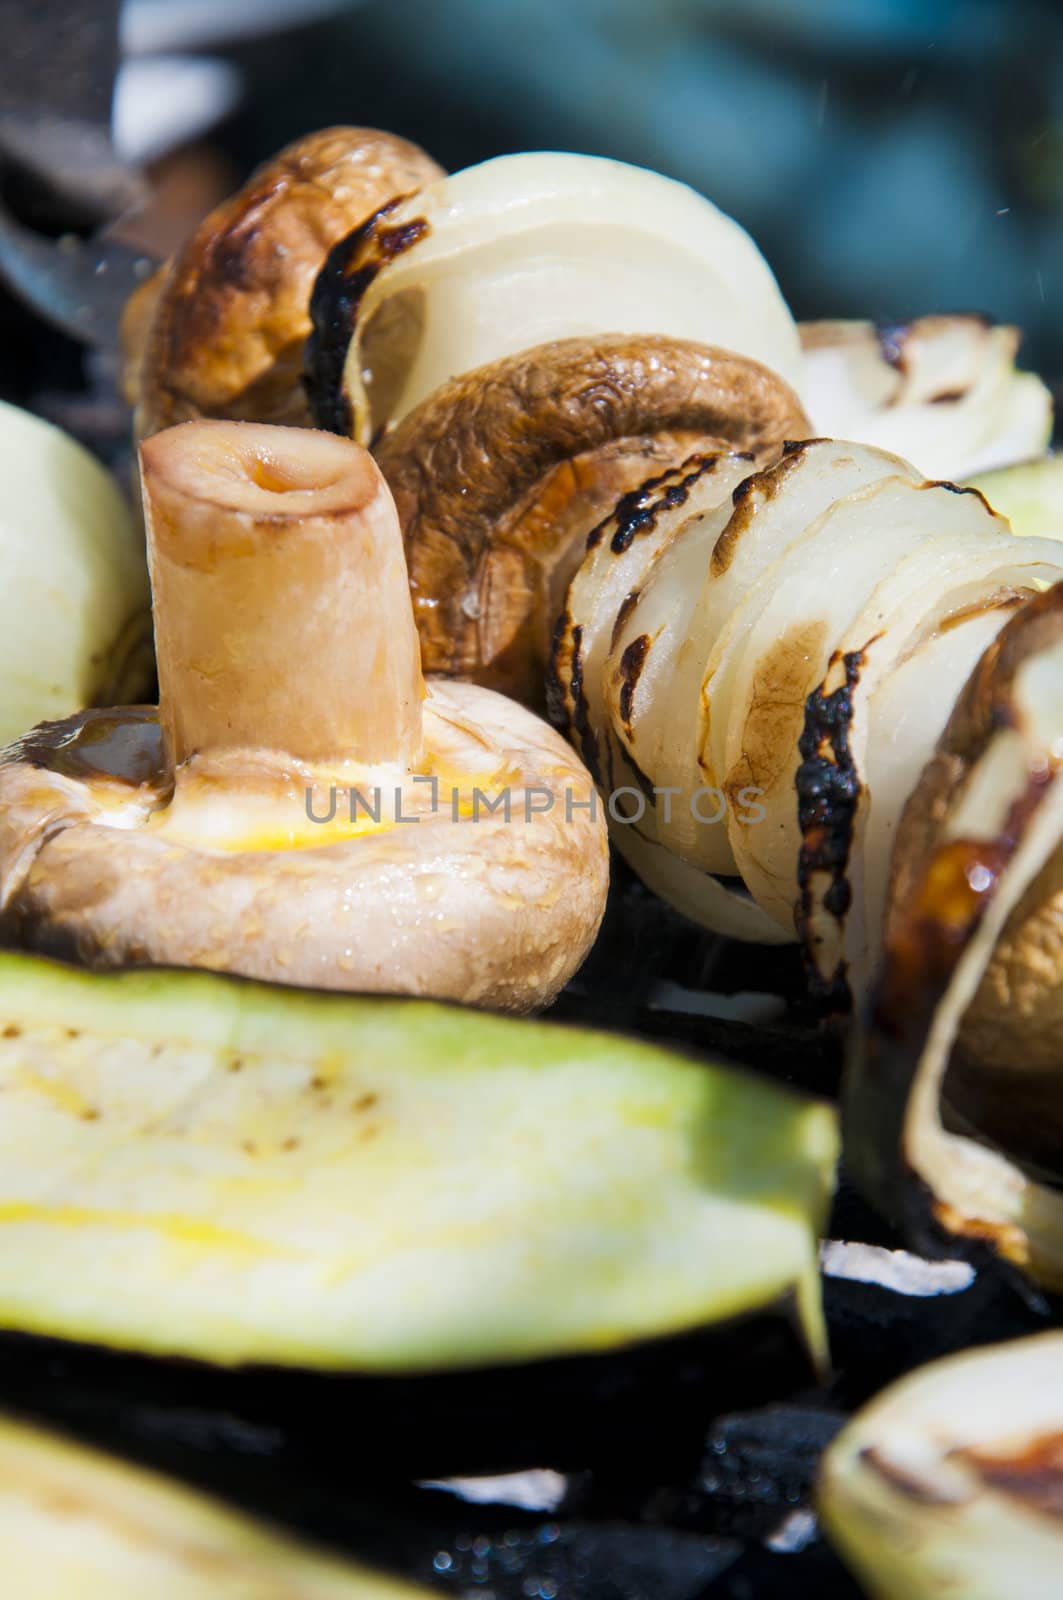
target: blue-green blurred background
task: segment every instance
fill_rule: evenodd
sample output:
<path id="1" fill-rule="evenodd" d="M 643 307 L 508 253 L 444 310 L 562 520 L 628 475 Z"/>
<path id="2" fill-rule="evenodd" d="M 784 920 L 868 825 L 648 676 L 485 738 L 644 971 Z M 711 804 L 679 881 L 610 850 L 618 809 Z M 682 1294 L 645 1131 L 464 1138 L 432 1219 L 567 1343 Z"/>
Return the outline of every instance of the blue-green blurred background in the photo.
<path id="1" fill-rule="evenodd" d="M 242 164 L 262 156 L 288 137 L 330 119 L 378 123 L 414 137 L 451 169 L 506 150 L 547 147 L 602 153 L 654 167 L 690 182 L 746 224 L 768 255 L 798 316 L 904 317 L 928 309 L 978 309 L 1026 327 L 1025 359 L 1055 375 L 1063 372 L 1063 8 L 1033 0 L 363 0 L 314 23 L 283 48 L 263 39 L 255 48 L 256 86 L 228 130 Z"/>

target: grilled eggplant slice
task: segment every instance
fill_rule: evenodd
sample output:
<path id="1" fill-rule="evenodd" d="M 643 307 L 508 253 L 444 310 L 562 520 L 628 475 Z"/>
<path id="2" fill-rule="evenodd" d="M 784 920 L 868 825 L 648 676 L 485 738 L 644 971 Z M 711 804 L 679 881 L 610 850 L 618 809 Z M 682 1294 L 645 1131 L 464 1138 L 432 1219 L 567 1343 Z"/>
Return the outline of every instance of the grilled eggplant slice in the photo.
<path id="1" fill-rule="evenodd" d="M 977 488 L 994 508 L 1008 519 L 1014 532 L 1021 536 L 1063 539 L 1063 455 L 1051 453 L 1030 461 L 984 473 L 971 480 L 971 486 Z"/>
<path id="2" fill-rule="evenodd" d="M 1063 584 L 1057 584 L 1019 610 L 980 660 L 902 817 L 893 863 L 884 970 L 867 1029 L 848 1074 L 845 1116 L 848 1164 L 866 1192 L 929 1253 L 945 1239 L 986 1243 L 1050 1287 L 1063 1290 L 1063 1128 L 1058 1107 L 1063 981 L 1063 670 Z"/>
<path id="3" fill-rule="evenodd" d="M 818 1496 L 824 1528 L 874 1600 L 1021 1600 L 1050 1600 L 1060 1592 L 1063 1551 L 1063 1333 L 1048 1333 L 954 1356 L 922 1368 L 875 1399 L 838 1436 L 824 1458 Z"/>
<path id="4" fill-rule="evenodd" d="M 304 1546 L 175 1483 L 18 1422 L 0 1418 L 0 1570 L 8 1600 L 143 1600 L 148 1594 L 169 1600 L 320 1600 L 412 1600 L 428 1591 L 391 1580 Z"/>
<path id="5" fill-rule="evenodd" d="M 831 1110 L 756 1079 L 605 1034 L 494 1018 L 441 1005 L 339 998 L 172 970 L 90 975 L 10 952 L 0 959 L 0 1228 L 0 1328 L 121 1350 L 234 1366 L 250 1363 L 325 1373 L 425 1373 L 595 1352 L 724 1322 L 790 1301 L 813 1357 L 825 1353 L 816 1272 L 816 1233 L 831 1182 L 835 1138 Z"/>

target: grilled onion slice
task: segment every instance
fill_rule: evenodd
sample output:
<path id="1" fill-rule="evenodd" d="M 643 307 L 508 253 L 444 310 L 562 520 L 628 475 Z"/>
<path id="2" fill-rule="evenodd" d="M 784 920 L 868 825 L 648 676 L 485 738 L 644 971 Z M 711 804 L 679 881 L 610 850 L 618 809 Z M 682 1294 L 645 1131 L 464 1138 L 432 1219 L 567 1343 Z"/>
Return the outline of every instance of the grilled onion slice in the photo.
<path id="1" fill-rule="evenodd" d="M 1063 1560 L 1063 1527 L 1059 1514 L 1063 1483 L 1063 1333 L 1049 1333 L 940 1359 L 902 1379 L 865 1407 L 834 1441 L 823 1460 L 818 1506 L 825 1530 L 874 1600 L 1034 1600 L 1049 1600 L 1058 1593 Z"/>
<path id="2" fill-rule="evenodd" d="M 629 789 L 633 816 L 611 811 L 615 842 L 649 882 L 681 909 L 722 933 L 755 940 L 802 938 L 824 1003 L 844 1010 L 868 981 L 880 948 L 888 866 L 896 821 L 975 662 L 1013 610 L 1063 572 L 1063 547 L 1050 541 L 1017 541 L 976 491 L 923 482 L 910 464 L 872 446 L 814 439 L 788 446 L 777 463 L 737 483 L 740 459 L 696 460 L 646 486 L 593 534 L 554 639 L 552 706 L 604 790 Z"/>
<path id="3" fill-rule="evenodd" d="M 804 397 L 816 427 L 824 433 L 864 440 L 913 460 L 928 477 L 956 481 L 1039 454 L 1047 444 L 1052 429 L 1052 398 L 1040 377 L 1014 367 L 1022 335 L 1017 328 L 992 324 L 987 318 L 971 315 L 934 315 L 903 324 L 839 321 L 803 324 L 801 332 L 805 358 Z"/>
<path id="4" fill-rule="evenodd" d="M 367 443 L 454 377 L 536 345 L 584 334 L 658 334 L 717 346 L 753 358 L 799 388 L 801 359 L 796 327 L 761 253 L 743 229 L 688 187 L 654 173 L 611 160 L 572 154 L 531 153 L 503 156 L 459 172 L 380 212 L 334 248 L 316 283 L 311 311 L 316 330 L 308 351 L 308 383 L 317 424 Z"/>
<path id="5" fill-rule="evenodd" d="M 1054 1289 L 1063 1289 L 1063 1121 L 1059 1113 L 1060 992 L 1063 973 L 1063 781 L 1063 585 L 1058 584 L 1018 611 L 978 664 L 902 817 L 895 853 L 883 977 L 849 1076 L 846 1098 L 848 1161 L 865 1191 L 924 1249 L 986 1244 Z"/>

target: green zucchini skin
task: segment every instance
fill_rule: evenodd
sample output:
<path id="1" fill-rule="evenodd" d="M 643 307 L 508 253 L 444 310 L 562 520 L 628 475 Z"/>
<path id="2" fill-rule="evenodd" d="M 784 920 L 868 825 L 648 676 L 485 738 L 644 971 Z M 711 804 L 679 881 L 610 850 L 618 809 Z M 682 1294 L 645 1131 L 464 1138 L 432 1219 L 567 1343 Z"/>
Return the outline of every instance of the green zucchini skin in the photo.
<path id="1" fill-rule="evenodd" d="M 830 1109 L 748 1074 L 615 1035 L 419 1002 L 308 993 L 209 974 L 159 970 L 95 975 L 13 952 L 0 957 L 0 1391 L 47 1410 L 95 1406 L 135 1432 L 137 1410 L 227 1415 L 335 1429 L 337 1413 L 409 1472 L 436 1473 L 545 1459 L 585 1462 L 594 1450 L 652 1451 L 674 1432 L 668 1409 L 698 1420 L 737 1402 L 733 1369 L 749 1370 L 750 1341 L 765 1350 L 751 1404 L 825 1361 L 816 1243 L 832 1183 L 836 1131 Z"/>
<path id="2" fill-rule="evenodd" d="M 23 1423 L 0 1418 L 0 1564 L 5 1594 L 12 1600 L 144 1600 L 145 1594 L 164 1593 L 168 1600 L 237 1600 L 417 1600 L 429 1591 L 370 1572 L 367 1568 L 315 1550 L 232 1511 L 198 1493 L 126 1463 L 122 1463 Z"/>

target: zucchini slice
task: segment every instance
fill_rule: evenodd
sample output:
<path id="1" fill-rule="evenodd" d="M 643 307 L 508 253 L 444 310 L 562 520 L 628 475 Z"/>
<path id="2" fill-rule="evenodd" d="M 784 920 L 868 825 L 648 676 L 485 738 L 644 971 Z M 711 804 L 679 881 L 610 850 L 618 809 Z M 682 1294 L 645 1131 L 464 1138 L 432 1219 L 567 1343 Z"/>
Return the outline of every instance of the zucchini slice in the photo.
<path id="1" fill-rule="evenodd" d="M 825 1530 L 875 1600 L 1052 1600 L 1059 1595 L 1063 1556 L 1063 1334 L 1055 1332 L 963 1353 L 928 1365 L 887 1389 L 842 1430 L 826 1453 L 821 1469 L 819 1507 Z"/>
<path id="2" fill-rule="evenodd" d="M 1014 532 L 1019 536 L 1063 539 L 1063 455 L 1049 453 L 1038 458 L 978 475 L 970 480 L 970 486 L 978 489 L 994 509 L 1008 519 Z"/>
<path id="3" fill-rule="evenodd" d="M 426 1373 L 589 1353 L 709 1326 L 791 1303 L 813 1359 L 825 1356 L 815 1249 L 836 1155 L 833 1111 L 754 1077 L 613 1035 L 505 1019 L 427 1002 L 354 998 L 290 990 L 210 974 L 163 970 L 91 975 L 19 953 L 0 956 L 0 1329 L 140 1354 L 340 1373 Z"/>
<path id="4" fill-rule="evenodd" d="M 371 1573 L 350 1563 L 315 1551 L 178 1484 L 22 1423 L 0 1418 L 0 1571 L 7 1600 L 146 1600 L 281 1600 L 414 1600 L 428 1592 Z"/>

